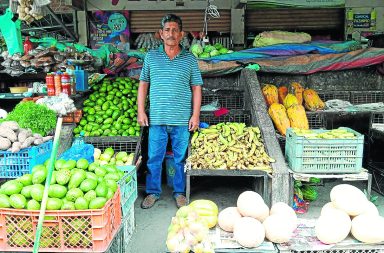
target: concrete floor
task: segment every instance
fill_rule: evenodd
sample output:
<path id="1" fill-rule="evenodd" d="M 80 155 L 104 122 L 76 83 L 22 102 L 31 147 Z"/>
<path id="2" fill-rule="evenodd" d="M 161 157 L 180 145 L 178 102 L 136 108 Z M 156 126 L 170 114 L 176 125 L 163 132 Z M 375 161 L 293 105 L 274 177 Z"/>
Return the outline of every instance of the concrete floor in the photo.
<path id="1" fill-rule="evenodd" d="M 155 253 L 166 252 L 166 248 L 165 244 L 167 233 L 167 229 L 170 223 L 171 219 L 175 214 L 177 209 L 174 201 L 172 197 L 172 189 L 163 184 L 163 192 L 160 200 L 156 202 L 155 206 L 150 209 L 144 210 L 139 207 L 144 196 L 144 185 L 139 185 L 139 196 L 135 203 L 135 210 L 136 228 L 128 248 L 127 252 Z M 193 179 L 192 183 L 191 200 L 200 199 L 209 199 L 215 202 L 218 206 L 220 210 L 230 206 L 236 205 L 236 201 L 239 194 L 246 190 L 252 190 L 252 179 L 239 177 L 234 178 L 222 177 L 199 177 Z M 325 203 L 329 202 L 329 192 L 332 187 L 343 182 L 340 180 L 325 181 L 324 186 L 318 186 L 318 199 L 310 204 L 308 212 L 304 214 L 298 214 L 298 218 L 314 218 L 319 216 L 321 208 Z M 377 202 L 380 214 L 384 217 L 384 197 L 373 191 L 372 195 L 379 195 Z M 353 182 L 352 184 L 363 190 L 367 185 L 363 182 Z"/>

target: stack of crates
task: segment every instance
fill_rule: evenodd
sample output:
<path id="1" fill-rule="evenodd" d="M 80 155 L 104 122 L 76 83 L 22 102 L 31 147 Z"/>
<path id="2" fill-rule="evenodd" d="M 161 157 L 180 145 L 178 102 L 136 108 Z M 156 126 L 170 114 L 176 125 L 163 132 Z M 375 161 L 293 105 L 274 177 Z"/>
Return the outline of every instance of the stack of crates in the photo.
<path id="1" fill-rule="evenodd" d="M 136 165 L 141 155 L 141 151 L 142 131 L 140 136 L 121 136 L 111 137 L 107 136 L 99 137 L 85 137 L 85 142 L 103 151 L 110 146 L 114 149 L 115 153 L 124 151 L 129 154 L 134 153 L 133 165 L 117 167 L 125 173 L 118 183 L 120 187 L 121 191 L 122 224 L 123 245 L 122 246 L 125 250 L 133 234 L 135 227 L 134 207 L 134 203 L 138 195 Z"/>

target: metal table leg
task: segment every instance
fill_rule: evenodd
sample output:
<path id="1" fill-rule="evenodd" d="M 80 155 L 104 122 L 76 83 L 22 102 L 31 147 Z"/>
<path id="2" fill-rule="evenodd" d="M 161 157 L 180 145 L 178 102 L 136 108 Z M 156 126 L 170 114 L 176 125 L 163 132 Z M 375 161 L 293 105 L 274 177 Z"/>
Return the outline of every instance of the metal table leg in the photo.
<path id="1" fill-rule="evenodd" d="M 187 172 L 186 175 L 186 194 L 187 204 L 191 203 L 190 202 L 190 176 Z"/>
<path id="2" fill-rule="evenodd" d="M 267 204 L 268 205 L 270 205 L 269 196 L 268 192 L 269 194 L 268 187 L 269 189 L 268 180 L 268 176 L 266 173 L 263 177 L 263 198 Z"/>
<path id="3" fill-rule="evenodd" d="M 372 174 L 370 173 L 368 173 L 367 188 L 367 196 L 368 194 L 367 198 L 370 199 L 371 195 L 372 181 Z"/>

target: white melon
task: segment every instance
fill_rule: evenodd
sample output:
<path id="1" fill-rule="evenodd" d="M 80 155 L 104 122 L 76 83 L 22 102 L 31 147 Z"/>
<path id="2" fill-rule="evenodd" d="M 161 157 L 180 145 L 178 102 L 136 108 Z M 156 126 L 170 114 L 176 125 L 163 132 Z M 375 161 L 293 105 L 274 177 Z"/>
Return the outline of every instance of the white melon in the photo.
<path id="1" fill-rule="evenodd" d="M 235 240 L 241 245 L 244 247 L 249 248 L 253 248 L 257 247 L 264 241 L 265 237 L 265 232 L 264 227 L 257 219 L 249 217 L 242 217 L 235 223 L 233 232 Z"/>
<path id="2" fill-rule="evenodd" d="M 269 209 L 262 198 L 258 193 L 251 191 L 245 191 L 239 195 L 237 202 L 237 208 L 240 214 L 245 217 L 252 217 L 261 221 L 263 221 L 269 214 Z"/>
<path id="3" fill-rule="evenodd" d="M 348 235 L 351 229 L 351 221 L 349 215 L 343 211 L 335 209 L 336 210 L 331 210 L 327 212 L 323 215 L 319 217 L 316 223 L 315 229 L 316 235 L 319 240 L 325 244 L 335 244 L 340 242 L 344 240 Z"/>
<path id="4" fill-rule="evenodd" d="M 281 243 L 288 242 L 291 238 L 293 234 L 293 231 L 291 226 L 286 220 L 287 217 L 284 215 L 275 214 L 266 218 L 264 222 L 263 223 L 265 231 L 266 238 L 270 241 L 274 243 Z"/>
<path id="5" fill-rule="evenodd" d="M 228 232 L 233 232 L 233 228 L 236 221 L 242 217 L 240 213 L 238 212 L 237 207 L 228 207 L 221 211 L 218 216 L 218 224 L 220 227 L 222 229 Z"/>
<path id="6" fill-rule="evenodd" d="M 376 215 L 363 214 L 353 218 L 352 223 L 352 227 L 351 232 L 354 237 L 358 240 L 365 243 L 377 243 L 384 242 L 384 217 Z"/>
<path id="7" fill-rule="evenodd" d="M 338 210 L 335 206 L 333 202 L 329 202 L 327 203 L 322 207 L 320 216 L 324 215 L 329 211 L 330 211 Z"/>
<path id="8" fill-rule="evenodd" d="M 290 224 L 293 232 L 297 227 L 297 223 L 298 223 L 296 214 L 292 207 L 283 202 L 278 202 L 274 204 L 273 204 L 270 210 L 270 215 L 274 215 L 277 214 L 286 216 L 286 222 Z"/>
<path id="9" fill-rule="evenodd" d="M 332 188 L 330 195 L 331 200 L 334 204 L 336 208 L 340 209 L 346 212 L 352 216 L 356 216 L 363 213 L 365 210 L 365 205 L 360 204 L 363 202 L 368 200 L 365 195 L 361 190 L 354 186 L 347 184 L 341 184 Z"/>

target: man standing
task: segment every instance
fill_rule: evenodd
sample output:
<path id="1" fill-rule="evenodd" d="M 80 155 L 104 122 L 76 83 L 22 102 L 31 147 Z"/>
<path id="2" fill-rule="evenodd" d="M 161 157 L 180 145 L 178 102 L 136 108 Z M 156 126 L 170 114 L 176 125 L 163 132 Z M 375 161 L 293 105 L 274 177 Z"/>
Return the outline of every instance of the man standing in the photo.
<path id="1" fill-rule="evenodd" d="M 201 86 L 203 82 L 196 58 L 181 46 L 180 42 L 184 34 L 180 17 L 169 13 L 161 21 L 161 28 L 160 33 L 163 43 L 159 48 L 148 52 L 145 58 L 141 74 L 138 95 L 138 123 L 142 126 L 149 126 L 148 163 L 147 161 L 148 173 L 146 179 L 146 191 L 147 195 L 140 206 L 145 209 L 152 207 L 159 198 L 161 193 L 161 177 L 162 165 L 169 136 L 171 140 L 175 164 L 175 173 L 173 181 L 174 188 L 173 197 L 175 198 L 177 207 L 186 206 L 185 187 L 185 179 L 184 166 L 191 131 L 198 129 L 201 103 Z M 145 112 L 145 102 L 149 88 L 150 105 L 149 120 Z"/>

